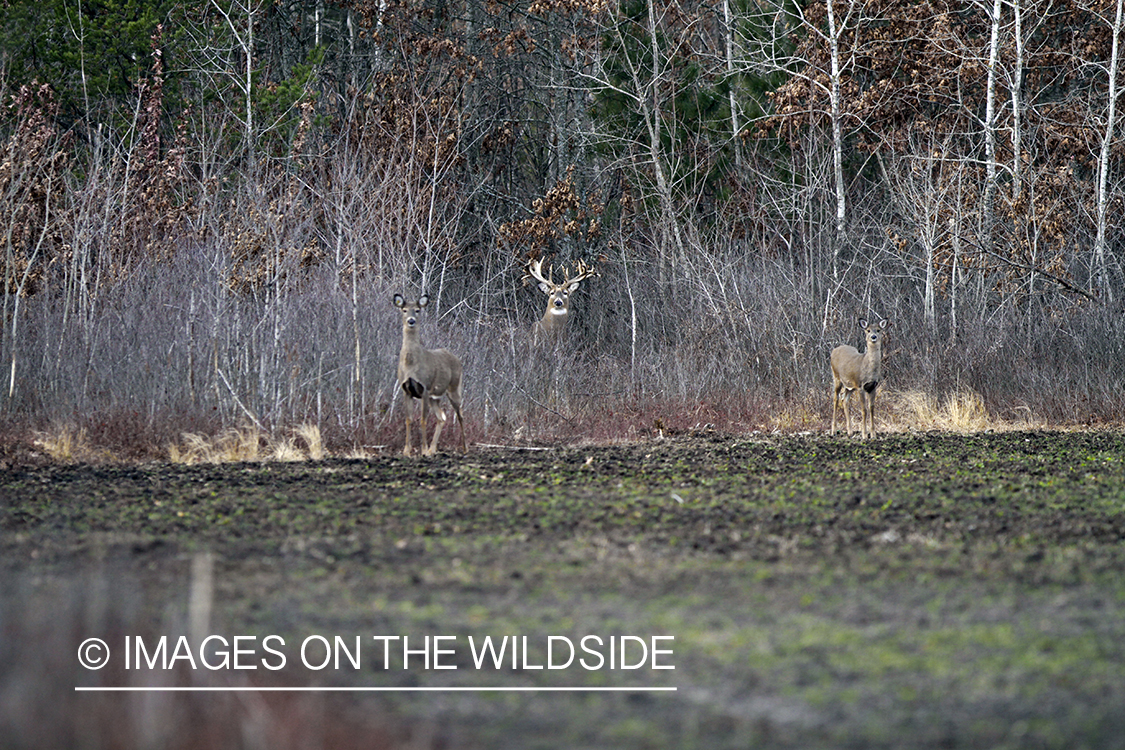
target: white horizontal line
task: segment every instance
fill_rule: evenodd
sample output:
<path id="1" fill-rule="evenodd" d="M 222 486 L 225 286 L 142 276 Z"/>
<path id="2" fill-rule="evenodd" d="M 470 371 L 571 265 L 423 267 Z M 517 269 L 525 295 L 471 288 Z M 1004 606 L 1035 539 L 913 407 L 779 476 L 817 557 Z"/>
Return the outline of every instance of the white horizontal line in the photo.
<path id="1" fill-rule="evenodd" d="M 677 691 L 678 687 L 356 687 L 280 686 L 258 687 L 246 686 L 224 687 L 198 686 L 157 686 L 151 687 L 128 686 L 124 687 L 75 687 L 75 692 L 662 692 Z"/>

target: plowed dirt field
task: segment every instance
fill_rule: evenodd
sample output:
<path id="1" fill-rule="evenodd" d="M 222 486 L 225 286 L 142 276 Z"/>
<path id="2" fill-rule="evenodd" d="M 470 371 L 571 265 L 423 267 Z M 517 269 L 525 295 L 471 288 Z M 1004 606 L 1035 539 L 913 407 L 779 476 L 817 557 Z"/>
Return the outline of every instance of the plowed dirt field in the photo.
<path id="1" fill-rule="evenodd" d="M 0 470 L 0 738 L 11 748 L 405 747 L 481 748 L 1100 748 L 1125 747 L 1125 436 L 1118 432 L 1010 432 L 969 436 L 941 434 L 890 435 L 871 442 L 822 436 L 696 435 L 651 442 L 525 450 L 476 447 L 466 456 L 212 465 L 67 465 L 13 461 Z M 101 639 L 109 662 L 96 670 L 79 661 L 102 656 L 90 639 Z"/>

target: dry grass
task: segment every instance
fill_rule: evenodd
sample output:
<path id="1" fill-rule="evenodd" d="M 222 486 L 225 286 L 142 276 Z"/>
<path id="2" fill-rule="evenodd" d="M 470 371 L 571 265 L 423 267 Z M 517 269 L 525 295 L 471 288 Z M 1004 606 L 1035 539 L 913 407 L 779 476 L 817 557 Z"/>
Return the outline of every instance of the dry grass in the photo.
<path id="1" fill-rule="evenodd" d="M 992 430 L 999 430 L 1029 427 L 1028 420 L 1018 425 L 1010 424 L 989 410 L 981 394 L 967 387 L 963 387 L 942 397 L 918 390 L 892 392 L 881 395 L 880 404 L 887 426 L 894 431 L 917 430 L 921 431 L 938 430 L 967 434 Z"/>
<path id="2" fill-rule="evenodd" d="M 766 430 L 778 432 L 793 432 L 818 431 L 823 423 L 823 417 L 821 412 L 822 400 L 818 400 L 815 395 L 810 395 L 805 398 L 791 403 L 787 403 L 767 416 Z"/>
<path id="3" fill-rule="evenodd" d="M 921 390 L 893 391 L 879 390 L 876 408 L 876 421 L 878 433 L 893 433 L 919 431 L 943 431 L 964 434 L 992 431 L 1043 429 L 1048 427 L 1046 420 L 1036 417 L 1027 406 L 1018 406 L 1000 410 L 990 409 L 980 393 L 968 387 L 961 387 L 943 396 L 936 396 Z M 773 420 L 775 428 L 784 429 L 785 423 L 799 425 L 802 409 L 791 407 L 781 411 Z M 857 430 L 862 413 L 858 397 L 853 394 L 850 403 L 853 429 Z M 844 429 L 844 416 L 839 414 L 837 429 Z"/>
<path id="4" fill-rule="evenodd" d="M 578 422 L 556 425 L 539 437 L 558 438 L 547 442 L 587 441 L 596 444 L 654 436 L 672 436 L 714 429 L 735 434 L 760 430 L 782 433 L 827 433 L 831 405 L 825 393 L 815 392 L 780 403 L 749 402 L 730 405 L 726 411 L 710 403 L 671 404 L 657 400 L 636 404 L 616 404 L 612 411 L 586 414 Z M 213 464 L 246 462 L 323 460 L 331 455 L 362 461 L 387 452 L 389 444 L 366 444 L 351 434 L 352 448 L 329 453 L 319 425 L 305 423 L 274 435 L 251 423 L 212 434 L 183 431 L 179 439 L 165 443 L 164 451 L 138 451 L 148 458 L 162 457 L 179 464 Z M 978 391 L 963 387 L 944 395 L 934 395 L 921 390 L 880 391 L 877 406 L 877 428 L 880 433 L 898 433 L 936 430 L 963 434 L 1020 429 L 1042 429 L 1049 426 L 1025 405 L 990 407 Z M 99 462 L 127 460 L 117 447 L 112 450 L 94 444 L 99 435 L 68 422 L 34 434 L 34 448 L 56 462 Z M 860 415 L 859 399 L 852 396 L 851 405 L 853 428 L 858 430 Z M 842 414 L 837 427 L 845 429 Z M 364 435 L 369 440 L 386 435 Z M 519 432 L 510 439 L 520 440 Z"/>
<path id="5" fill-rule="evenodd" d="M 296 445 L 296 439 L 293 437 L 286 437 L 277 439 L 267 439 L 268 447 L 267 455 L 265 460 L 269 460 L 287 462 L 298 462 L 307 460 L 308 456 Z"/>
<path id="6" fill-rule="evenodd" d="M 326 455 L 322 440 L 321 431 L 319 427 L 309 423 L 305 423 L 296 428 L 296 435 L 305 443 L 308 457 L 313 460 L 322 460 Z"/>
<path id="7" fill-rule="evenodd" d="M 229 429 L 210 437 L 194 433 L 182 434 L 183 445 L 170 444 L 166 447 L 170 462 L 186 464 L 270 461 L 288 461 L 322 460 L 326 455 L 319 427 L 306 423 L 295 429 L 295 435 L 278 438 L 265 433 L 255 425 L 249 425 Z M 298 439 L 304 443 L 305 450 L 298 446 Z"/>
<path id="8" fill-rule="evenodd" d="M 71 462 L 81 460 L 88 460 L 94 457 L 95 451 L 88 445 L 86 429 L 69 424 L 65 424 L 52 427 L 48 432 L 37 432 L 33 443 L 44 452 L 53 460 L 61 462 Z"/>
<path id="9" fill-rule="evenodd" d="M 213 437 L 192 433 L 184 433 L 182 437 L 184 444 L 183 448 L 173 443 L 168 446 L 169 459 L 174 463 L 181 463 L 185 464 L 243 462 L 261 460 L 263 436 L 260 430 L 252 425 L 239 428 L 230 428 Z"/>
<path id="10" fill-rule="evenodd" d="M 326 455 L 319 428 L 314 425 L 304 424 L 295 429 L 295 435 L 279 438 L 266 434 L 256 426 L 250 425 L 228 429 L 214 436 L 207 436 L 194 433 L 182 433 L 182 446 L 174 443 L 167 445 L 167 454 L 170 462 L 186 464 L 273 461 L 298 461 L 323 459 Z M 306 449 L 300 448 L 297 443 L 299 438 L 304 444 Z"/>
<path id="11" fill-rule="evenodd" d="M 152 458 L 165 458 L 173 463 L 188 465 L 280 461 L 284 462 L 319 461 L 331 456 L 319 426 L 310 423 L 287 429 L 283 435 L 272 434 L 253 424 L 229 428 L 214 434 L 187 431 L 181 432 L 179 440 L 165 442 L 163 451 L 151 451 Z M 123 460 L 111 451 L 93 444 L 88 429 L 67 422 L 35 434 L 31 442 L 35 450 L 44 454 L 52 461 L 63 463 Z M 375 446 L 374 452 L 365 446 L 340 455 L 348 458 L 367 459 L 386 446 Z"/>

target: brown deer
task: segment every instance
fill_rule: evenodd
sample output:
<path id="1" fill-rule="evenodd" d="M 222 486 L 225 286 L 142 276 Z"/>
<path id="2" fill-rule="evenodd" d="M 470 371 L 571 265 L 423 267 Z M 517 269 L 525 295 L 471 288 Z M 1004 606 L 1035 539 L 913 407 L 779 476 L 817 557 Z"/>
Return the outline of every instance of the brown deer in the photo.
<path id="1" fill-rule="evenodd" d="M 563 334 L 569 318 L 569 296 L 577 290 L 580 282 L 596 274 L 596 270 L 582 261 L 578 261 L 576 274 L 571 278 L 568 271 L 566 279 L 560 285 L 553 282 L 553 267 L 549 267 L 547 278 L 542 275 L 542 259 L 529 262 L 528 275 L 538 281 L 538 288 L 549 297 L 547 307 L 543 317 L 535 323 L 532 329 L 532 334 L 537 341 L 557 341 Z"/>
<path id="2" fill-rule="evenodd" d="M 406 420 L 404 455 L 411 455 L 411 425 L 414 399 L 421 400 L 421 432 L 420 445 L 422 455 L 434 455 L 446 416 L 440 400 L 447 395 L 460 425 L 461 450 L 467 454 L 461 406 L 462 363 L 458 357 L 445 349 L 427 350 L 420 343 L 419 315 L 430 299 L 424 293 L 415 301 L 407 301 L 401 294 L 394 294 L 393 304 L 401 310 L 403 322 L 403 339 L 397 371 L 398 382 L 403 391 Z M 436 409 L 439 419 L 435 427 L 431 444 L 426 448 L 427 419 L 431 406 Z"/>
<path id="3" fill-rule="evenodd" d="M 833 378 L 833 404 L 831 434 L 836 435 L 836 414 L 843 390 L 843 408 L 848 436 L 852 432 L 848 407 L 848 399 L 852 391 L 858 391 L 862 413 L 861 436 L 866 439 L 869 435 L 875 438 L 875 402 L 876 390 L 881 378 L 882 352 L 882 335 L 888 324 L 887 320 L 881 320 L 877 325 L 861 318 L 858 323 L 865 333 L 866 351 L 861 355 L 856 348 L 849 345 L 838 346 L 832 351 L 830 359 Z"/>

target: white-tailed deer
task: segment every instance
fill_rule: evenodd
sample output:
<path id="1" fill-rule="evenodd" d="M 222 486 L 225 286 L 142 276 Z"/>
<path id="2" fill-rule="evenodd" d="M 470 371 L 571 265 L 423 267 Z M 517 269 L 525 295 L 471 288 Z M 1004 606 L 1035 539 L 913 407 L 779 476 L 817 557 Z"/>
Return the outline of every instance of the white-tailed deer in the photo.
<path id="1" fill-rule="evenodd" d="M 848 399 L 852 391 L 858 391 L 862 412 L 861 437 L 875 436 L 875 402 L 876 390 L 881 378 L 882 352 L 882 334 L 888 324 L 887 320 L 880 321 L 877 325 L 861 318 L 858 323 L 865 333 L 866 351 L 862 354 L 854 347 L 847 345 L 838 346 L 832 351 L 830 359 L 833 378 L 833 404 L 831 434 L 836 435 L 836 414 L 843 390 L 843 410 L 845 414 L 847 433 L 851 434 L 850 414 L 848 408 Z"/>
<path id="2" fill-rule="evenodd" d="M 403 392 L 406 423 L 404 454 L 411 455 L 411 426 L 414 399 L 421 400 L 421 437 L 420 442 L 422 455 L 433 455 L 446 417 L 440 398 L 447 395 L 456 414 L 460 429 L 462 451 L 467 453 L 461 407 L 462 363 L 458 357 L 445 349 L 429 350 L 422 347 L 420 339 L 419 314 L 430 300 L 424 293 L 415 301 L 407 301 L 401 294 L 394 294 L 393 304 L 401 310 L 403 322 L 403 338 L 397 373 L 398 382 Z M 437 410 L 438 418 L 430 445 L 426 447 L 427 419 L 431 406 Z"/>
<path id="3" fill-rule="evenodd" d="M 549 297 L 547 307 L 543 317 L 534 324 L 532 332 L 536 340 L 556 340 L 563 334 L 569 318 L 569 296 L 577 290 L 580 282 L 596 274 L 595 269 L 587 265 L 582 260 L 578 261 L 576 274 L 572 277 L 568 272 L 565 280 L 560 285 L 553 282 L 553 267 L 549 267 L 547 278 L 542 275 L 542 259 L 529 262 L 528 275 L 538 281 L 538 288 Z"/>

